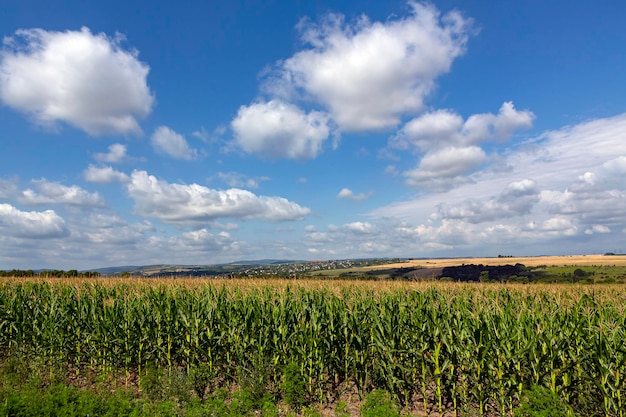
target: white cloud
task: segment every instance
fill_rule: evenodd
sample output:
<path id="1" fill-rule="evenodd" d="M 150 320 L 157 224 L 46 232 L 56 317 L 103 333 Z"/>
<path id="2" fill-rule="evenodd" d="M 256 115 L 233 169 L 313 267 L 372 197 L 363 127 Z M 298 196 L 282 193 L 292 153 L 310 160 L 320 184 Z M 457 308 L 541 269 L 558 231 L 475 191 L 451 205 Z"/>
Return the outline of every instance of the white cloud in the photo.
<path id="1" fill-rule="evenodd" d="M 95 160 L 100 162 L 107 163 L 120 163 L 126 161 L 128 158 L 126 153 L 127 149 L 126 145 L 117 143 L 111 145 L 108 147 L 109 151 L 108 153 L 95 153 L 93 156 Z"/>
<path id="2" fill-rule="evenodd" d="M 71 186 L 66 186 L 55 182 L 51 182 L 45 179 L 31 181 L 33 182 L 35 190 L 29 189 L 22 192 L 19 198 L 20 202 L 33 205 L 50 204 L 64 204 L 79 207 L 99 207 L 104 206 L 104 199 L 97 193 L 91 193 L 75 185 Z"/>
<path id="3" fill-rule="evenodd" d="M 150 114 L 154 99 L 145 80 L 150 68 L 137 59 L 137 52 L 124 50 L 121 46 L 121 36 L 111 38 L 103 34 L 93 35 L 88 28 L 83 27 L 80 31 L 55 32 L 38 29 L 18 30 L 13 37 L 5 38 L 3 48 L 0 54 L 0 98 L 5 105 L 28 114 L 40 125 L 53 127 L 59 120 L 83 130 L 92 135 L 142 133 L 136 118 L 142 118 Z"/>
<path id="4" fill-rule="evenodd" d="M 351 190 L 347 188 L 344 188 L 340 190 L 340 191 L 337 195 L 338 200 L 339 199 L 344 199 L 356 201 L 362 201 L 368 198 L 371 194 L 372 193 L 362 193 L 356 194 Z"/>
<path id="5" fill-rule="evenodd" d="M 514 131 L 521 128 L 530 128 L 535 117 L 533 113 L 527 110 L 520 111 L 516 110 L 512 102 L 506 102 L 501 105 L 498 115 L 487 113 L 471 115 L 464 123 L 460 115 L 447 110 L 438 110 L 424 114 L 407 122 L 397 134 L 390 139 L 390 146 L 401 149 L 406 149 L 414 147 L 422 151 L 450 146 L 467 146 L 474 145 L 487 141 L 494 141 L 503 142 L 509 139 Z"/>
<path id="6" fill-rule="evenodd" d="M 344 229 L 350 232 L 362 234 L 368 234 L 372 233 L 377 229 L 373 225 L 368 222 L 354 222 L 343 225 L 343 229 Z"/>
<path id="7" fill-rule="evenodd" d="M 124 173 L 116 170 L 109 166 L 103 167 L 96 167 L 90 164 L 88 168 L 83 172 L 83 176 L 86 181 L 91 182 L 103 184 L 113 183 L 117 182 L 122 183 L 126 183 L 130 181 L 130 178 Z"/>
<path id="8" fill-rule="evenodd" d="M 502 141 L 508 140 L 514 130 L 521 128 L 530 128 L 535 117 L 533 113 L 527 110 L 519 111 L 516 110 L 512 102 L 505 102 L 501 107 L 498 115 L 493 117 L 486 123 L 491 126 L 492 136 L 496 139 Z M 469 125 L 471 118 L 466 121 L 466 128 L 472 127 Z"/>
<path id="9" fill-rule="evenodd" d="M 39 239 L 40 238 L 56 238 L 66 236 L 70 234 L 65 225 L 65 221 L 52 210 L 48 210 L 41 212 L 34 211 L 26 212 L 18 209 L 9 204 L 0 204 L 0 229 L 3 235 L 21 238 Z"/>
<path id="10" fill-rule="evenodd" d="M 402 149 L 407 149 L 411 144 L 421 149 L 427 149 L 442 144 L 459 142 L 458 137 L 463 126 L 462 118 L 458 115 L 447 110 L 436 110 L 438 111 L 429 112 L 411 120 L 405 124 L 398 134 L 390 139 L 390 144 L 394 147 Z"/>
<path id="11" fill-rule="evenodd" d="M 543 222 L 541 226 L 541 231 L 549 233 L 556 234 L 575 235 L 577 229 L 570 219 L 562 217 L 553 217 Z"/>
<path id="12" fill-rule="evenodd" d="M 151 138 L 151 144 L 157 153 L 168 155 L 174 158 L 186 160 L 194 159 L 197 155 L 197 150 L 190 148 L 184 137 L 169 128 L 165 126 L 161 126 L 156 129 Z"/>
<path id="13" fill-rule="evenodd" d="M 562 239 L 568 239 L 567 250 L 579 250 L 584 253 L 606 247 L 610 250 L 625 241 L 616 233 L 626 227 L 626 186 L 622 170 L 626 153 L 626 113 L 612 118 L 591 120 L 555 131 L 547 132 L 536 138 L 511 147 L 502 154 L 501 163 L 508 169 L 497 171 L 489 169 L 473 172 L 470 181 L 460 184 L 457 188 L 437 193 L 422 193 L 410 200 L 393 203 L 370 213 L 370 220 L 406 223 L 396 237 L 412 235 L 422 244 L 443 244 L 454 250 L 454 254 L 519 253 L 561 253 L 564 247 Z M 432 163 L 435 168 L 448 166 L 438 161 L 446 158 L 435 158 Z M 452 239 L 449 230 L 455 230 L 457 241 Z M 407 242 L 401 240 L 393 248 Z M 423 253 L 419 245 L 416 250 Z"/>
<path id="14" fill-rule="evenodd" d="M 247 106 L 241 106 L 236 117 L 231 121 L 231 127 L 234 131 L 236 143 L 247 153 L 255 153 L 271 158 L 279 158 L 300 159 L 315 158 L 322 150 L 322 144 L 329 136 L 330 131 L 327 115 L 321 112 L 313 111 L 306 113 L 296 106 L 276 99 L 267 102 L 260 101 Z"/>
<path id="15" fill-rule="evenodd" d="M 140 215 L 158 218 L 165 222 L 177 224 L 198 224 L 221 218 L 255 219 L 273 221 L 301 220 L 310 214 L 310 209 L 304 207 L 280 197 L 258 196 L 248 191 L 234 188 L 226 190 L 215 190 L 196 184 L 171 184 L 149 175 L 144 171 L 134 171 L 131 176 L 131 181 L 128 185 L 128 193 L 135 202 L 135 211 Z"/>
<path id="16" fill-rule="evenodd" d="M 438 110 L 424 114 L 410 121 L 395 135 L 388 140 L 390 147 L 404 150 L 411 149 L 425 153 L 418 162 L 418 167 L 403 173 L 407 180 L 408 185 L 424 189 L 443 190 L 456 187 L 467 182 L 471 182 L 467 175 L 478 169 L 483 163 L 487 162 L 487 155 L 477 144 L 487 141 L 507 141 L 515 129 L 531 127 L 534 116 L 529 110 L 517 111 L 512 102 L 504 102 L 501 107 L 498 115 L 488 113 L 471 115 L 464 123 L 460 116 L 447 110 Z M 493 155 L 492 162 L 498 163 L 499 155 Z"/>
<path id="17" fill-rule="evenodd" d="M 450 147 L 437 150 L 427 153 L 421 160 L 417 168 L 402 173 L 407 179 L 407 184 L 413 187 L 441 190 L 447 189 L 466 181 L 463 176 L 478 169 L 487 159 L 485 152 L 480 148 L 476 146 L 470 146 L 466 147 Z"/>
<path id="18" fill-rule="evenodd" d="M 410 14 L 401 18 L 390 18 L 383 22 L 371 22 L 365 15 L 352 23 L 345 23 L 342 15 L 330 14 L 318 25 L 303 19 L 298 26 L 303 40 L 309 47 L 278 64 L 278 68 L 265 83 L 264 90 L 273 95 L 290 99 L 298 98 L 311 99 L 330 110 L 333 118 L 344 132 L 395 127 L 403 114 L 415 114 L 423 109 L 425 97 L 433 90 L 436 78 L 449 70 L 454 59 L 464 53 L 471 22 L 455 11 L 443 15 L 432 5 L 409 2 Z"/>

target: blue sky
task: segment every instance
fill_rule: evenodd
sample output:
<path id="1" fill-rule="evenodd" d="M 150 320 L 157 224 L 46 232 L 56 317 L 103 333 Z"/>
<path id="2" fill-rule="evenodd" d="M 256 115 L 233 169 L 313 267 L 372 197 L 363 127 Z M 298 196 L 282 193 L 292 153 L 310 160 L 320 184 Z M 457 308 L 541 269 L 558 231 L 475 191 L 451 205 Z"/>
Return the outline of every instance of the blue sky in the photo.
<path id="1" fill-rule="evenodd" d="M 159 263 L 206 264 L 248 259 L 335 259 L 365 257 L 432 257 L 601 253 L 626 251 L 626 32 L 623 28 L 626 8 L 621 2 L 545 1 L 507 2 L 462 1 L 406 2 L 344 1 L 104 2 L 8 0 L 0 17 L 0 144 L 0 268 L 88 268 Z"/>

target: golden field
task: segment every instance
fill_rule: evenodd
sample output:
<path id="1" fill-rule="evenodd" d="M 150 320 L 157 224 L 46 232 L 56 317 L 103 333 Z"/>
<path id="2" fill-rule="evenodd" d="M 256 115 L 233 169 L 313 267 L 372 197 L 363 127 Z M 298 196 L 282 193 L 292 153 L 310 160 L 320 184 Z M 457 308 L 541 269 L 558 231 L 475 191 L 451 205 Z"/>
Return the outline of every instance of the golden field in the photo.
<path id="1" fill-rule="evenodd" d="M 513 257 L 491 258 L 484 257 L 476 258 L 452 258 L 412 260 L 391 264 L 379 265 L 362 268 L 366 270 L 414 267 L 418 267 L 437 268 L 449 266 L 456 266 L 466 264 L 475 264 L 490 265 L 494 266 L 519 263 L 531 267 L 543 265 L 548 266 L 589 266 L 593 265 L 600 266 L 626 266 L 626 255 L 613 255 L 609 256 L 598 254 L 591 255 L 546 256 Z"/>

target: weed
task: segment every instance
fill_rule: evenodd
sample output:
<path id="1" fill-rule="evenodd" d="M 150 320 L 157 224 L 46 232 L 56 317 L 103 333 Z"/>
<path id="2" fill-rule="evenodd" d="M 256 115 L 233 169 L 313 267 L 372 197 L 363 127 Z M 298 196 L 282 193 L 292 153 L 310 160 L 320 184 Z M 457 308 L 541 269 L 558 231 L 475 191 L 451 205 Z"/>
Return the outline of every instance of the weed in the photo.
<path id="1" fill-rule="evenodd" d="M 514 417 L 567 417 L 572 415 L 568 406 L 554 393 L 547 388 L 536 385 L 524 393 L 520 402 L 520 406 L 515 410 Z"/>
<path id="2" fill-rule="evenodd" d="M 362 417 L 379 417 L 383 416 L 388 417 L 400 417 L 400 414 L 395 403 L 392 400 L 388 392 L 381 390 L 375 390 L 366 396 L 361 407 L 361 413 Z"/>
<path id="3" fill-rule="evenodd" d="M 291 362 L 284 367 L 283 374 L 283 382 L 281 386 L 282 390 L 284 393 L 284 401 L 295 410 L 299 411 L 303 406 L 307 404 L 306 397 L 306 386 L 304 378 L 301 374 L 299 365 L 295 362 Z"/>

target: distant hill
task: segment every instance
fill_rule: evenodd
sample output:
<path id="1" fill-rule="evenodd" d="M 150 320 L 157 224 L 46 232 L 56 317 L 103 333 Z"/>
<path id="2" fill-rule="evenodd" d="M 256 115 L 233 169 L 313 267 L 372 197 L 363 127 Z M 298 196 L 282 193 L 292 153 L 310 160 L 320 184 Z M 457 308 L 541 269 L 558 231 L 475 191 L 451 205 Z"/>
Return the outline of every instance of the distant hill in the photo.
<path id="1" fill-rule="evenodd" d="M 146 265 L 141 266 L 135 265 L 119 266 L 91 269 L 80 272 L 97 272 L 104 276 L 108 276 L 119 275 L 125 273 L 129 273 L 133 275 L 220 275 L 237 272 L 242 269 L 246 269 L 250 267 L 266 265 L 273 265 L 286 264 L 303 261 L 290 260 L 268 259 L 263 259 L 259 260 L 244 260 L 221 264 L 197 265 L 186 265 L 168 264 Z"/>
<path id="2" fill-rule="evenodd" d="M 118 266 L 101 268 L 93 269 L 88 269 L 80 272 L 97 272 L 103 275 L 112 275 L 135 270 L 140 270 L 148 266 L 126 265 L 128 266 Z"/>
<path id="3" fill-rule="evenodd" d="M 246 260 L 236 261 L 224 264 L 218 264 L 215 266 L 232 265 L 247 265 L 249 266 L 260 265 L 281 264 L 301 262 L 306 262 L 302 260 L 290 260 L 268 259 L 262 259 L 260 260 Z"/>

